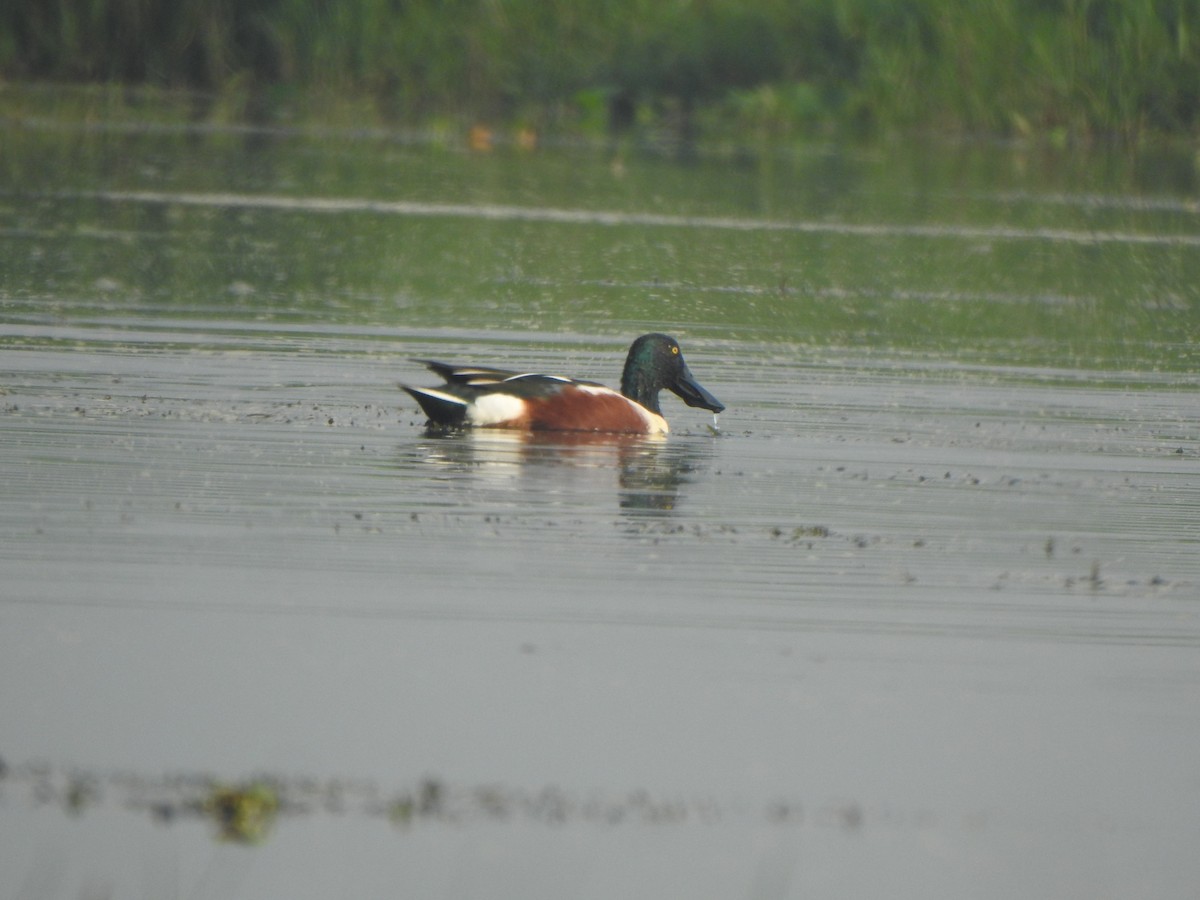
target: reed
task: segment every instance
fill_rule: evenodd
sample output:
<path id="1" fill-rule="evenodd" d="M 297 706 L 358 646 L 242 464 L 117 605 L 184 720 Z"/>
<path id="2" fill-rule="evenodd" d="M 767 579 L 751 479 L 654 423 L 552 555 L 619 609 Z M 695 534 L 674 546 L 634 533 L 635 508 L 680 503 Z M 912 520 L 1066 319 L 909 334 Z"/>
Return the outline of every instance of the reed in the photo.
<path id="1" fill-rule="evenodd" d="M 750 126 L 773 134 L 829 130 L 934 130 L 997 135 L 1116 136 L 1134 140 L 1151 133 L 1200 134 L 1200 0 L 698 0 L 669 4 L 653 0 L 374 0 L 63 0 L 54 4 L 23 0 L 0 8 L 0 75 L 3 79 L 129 84 L 200 89 L 223 99 L 214 106 L 241 115 L 272 115 L 272 96 L 342 96 L 357 110 L 363 97 L 381 120 L 417 120 L 446 116 L 611 130 L 673 118 L 686 128 Z"/>

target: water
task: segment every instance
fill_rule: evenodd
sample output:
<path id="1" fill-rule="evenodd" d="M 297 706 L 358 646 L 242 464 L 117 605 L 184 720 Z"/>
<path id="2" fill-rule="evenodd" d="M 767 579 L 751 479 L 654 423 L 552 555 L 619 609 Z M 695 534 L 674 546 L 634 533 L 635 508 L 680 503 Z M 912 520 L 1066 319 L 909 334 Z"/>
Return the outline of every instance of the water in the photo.
<path id="1" fill-rule="evenodd" d="M 1000 148 L 825 149 L 765 160 L 714 152 L 692 162 L 568 147 L 477 155 L 374 135 L 248 134 L 29 127 L 12 133 L 0 199 L 0 458 L 2 462 L 0 632 L 0 842 L 6 856 L 0 897 L 165 892 L 192 897 L 403 893 L 421 896 L 1193 896 L 1200 800 L 1200 519 L 1197 202 L 1194 170 L 1103 155 L 1031 156 Z M 427 379 L 415 356 L 557 371 L 615 384 L 628 341 L 647 329 L 675 333 L 697 378 L 729 407 L 718 422 L 665 396 L 667 441 L 499 434 L 431 436 L 397 382 Z M 252 847 L 217 826 L 213 783 L 240 785 L 264 778 L 284 805 Z"/>

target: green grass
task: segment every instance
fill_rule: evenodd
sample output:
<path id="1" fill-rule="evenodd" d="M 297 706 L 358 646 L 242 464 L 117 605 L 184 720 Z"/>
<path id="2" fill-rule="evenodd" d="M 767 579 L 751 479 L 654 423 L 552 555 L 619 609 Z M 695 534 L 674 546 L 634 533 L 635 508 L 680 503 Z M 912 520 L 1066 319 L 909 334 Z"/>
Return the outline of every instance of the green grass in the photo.
<path id="1" fill-rule="evenodd" d="M 1200 0 L 683 0 L 599 0 L 585 5 L 569 0 L 242 0 L 64 0 L 50 4 L 23 0 L 0 9 L 0 77 L 11 80 L 63 81 L 199 89 L 214 99 L 199 114 L 246 119 L 276 117 L 299 106 L 324 110 L 341 102 L 379 121 L 423 121 L 446 116 L 595 131 L 669 123 L 689 133 L 708 127 L 777 136 L 837 132 L 925 131 L 1080 139 L 1139 139 L 1152 134 L 1200 135 Z"/>

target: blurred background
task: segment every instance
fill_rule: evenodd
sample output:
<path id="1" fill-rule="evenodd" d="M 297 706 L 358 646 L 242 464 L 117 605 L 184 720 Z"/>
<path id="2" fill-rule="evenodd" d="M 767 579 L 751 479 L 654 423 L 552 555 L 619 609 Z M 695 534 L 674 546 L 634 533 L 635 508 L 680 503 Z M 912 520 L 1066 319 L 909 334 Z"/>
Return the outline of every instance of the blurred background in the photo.
<path id="1" fill-rule="evenodd" d="M 447 119 L 518 127 L 516 141 L 531 141 L 547 130 L 598 134 L 654 125 L 683 135 L 756 132 L 776 138 L 838 132 L 877 134 L 909 130 L 1013 136 L 1043 135 L 1057 141 L 1115 137 L 1134 142 L 1152 134 L 1195 135 L 1200 121 L 1200 4 L 1193 0 L 804 0 L 682 0 L 601 0 L 583 5 L 567 0 L 246 0 L 66 0 L 56 3 L 15 0 L 0 7 L 0 78 L 9 83 L 31 81 L 196 91 L 192 115 L 205 120 L 285 121 L 309 118 L 428 124 Z M 29 102 L 4 91 L 4 107 Z M 108 93 L 103 103 L 123 102 Z"/>

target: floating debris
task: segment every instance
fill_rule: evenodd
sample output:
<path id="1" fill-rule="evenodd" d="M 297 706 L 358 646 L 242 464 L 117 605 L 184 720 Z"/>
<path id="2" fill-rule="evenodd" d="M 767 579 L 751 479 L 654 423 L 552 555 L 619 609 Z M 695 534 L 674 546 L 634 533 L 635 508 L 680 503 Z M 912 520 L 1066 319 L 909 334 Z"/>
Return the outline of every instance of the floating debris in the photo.
<path id="1" fill-rule="evenodd" d="M 22 796 L 38 805 L 56 806 L 71 816 L 86 816 L 90 809 L 109 803 L 146 815 L 162 826 L 202 822 L 216 825 L 215 840 L 251 846 L 266 842 L 278 821 L 299 816 L 355 816 L 384 823 L 405 831 L 425 823 L 452 826 L 515 823 L 530 823 L 553 828 L 587 825 L 611 827 L 642 826 L 663 827 L 709 825 L 745 818 L 775 827 L 819 826 L 854 833 L 869 827 L 905 825 L 928 828 L 937 823 L 928 811 L 875 810 L 850 797 L 806 805 L 789 796 L 765 797 L 760 804 L 739 799 L 654 794 L 645 787 L 613 792 L 576 792 L 554 784 L 529 789 L 500 784 L 462 785 L 430 775 L 399 791 L 386 790 L 371 780 L 257 775 L 241 781 L 224 781 L 204 773 L 178 773 L 155 778 L 124 772 L 111 773 L 55 767 L 42 761 L 6 765 L 2 771 L 4 797 L 9 803 Z M 970 815 L 976 819 L 988 815 L 978 811 Z"/>
<path id="2" fill-rule="evenodd" d="M 89 776 L 76 775 L 70 779 L 63 797 L 64 808 L 73 815 L 81 815 L 86 808 L 98 802 L 99 798 L 99 790 L 95 779 Z"/>
<path id="3" fill-rule="evenodd" d="M 264 783 L 258 782 L 240 786 L 215 786 L 203 804 L 203 809 L 218 825 L 218 833 L 221 840 L 242 843 L 259 843 L 266 838 L 279 810 L 279 796 L 274 787 Z"/>
<path id="4" fill-rule="evenodd" d="M 278 821 L 296 816 L 359 816 L 383 821 L 404 829 L 426 822 L 461 825 L 523 821 L 561 828 L 583 823 L 610 826 L 708 824 L 747 814 L 773 824 L 802 822 L 800 802 L 790 798 L 770 798 L 759 807 L 740 801 L 723 803 L 708 797 L 658 796 L 643 787 L 609 794 L 597 792 L 579 794 L 554 784 L 529 789 L 492 783 L 475 786 L 459 785 L 428 775 L 409 789 L 392 792 L 370 781 L 260 775 L 235 783 L 199 773 L 180 773 L 154 778 L 127 773 L 107 773 L 60 769 L 40 762 L 6 766 L 3 784 L 10 800 L 19 791 L 36 805 L 56 806 L 73 816 L 85 816 L 89 810 L 106 802 L 146 815 L 163 826 L 202 821 L 214 824 L 218 841 L 252 845 L 267 841 Z"/>

